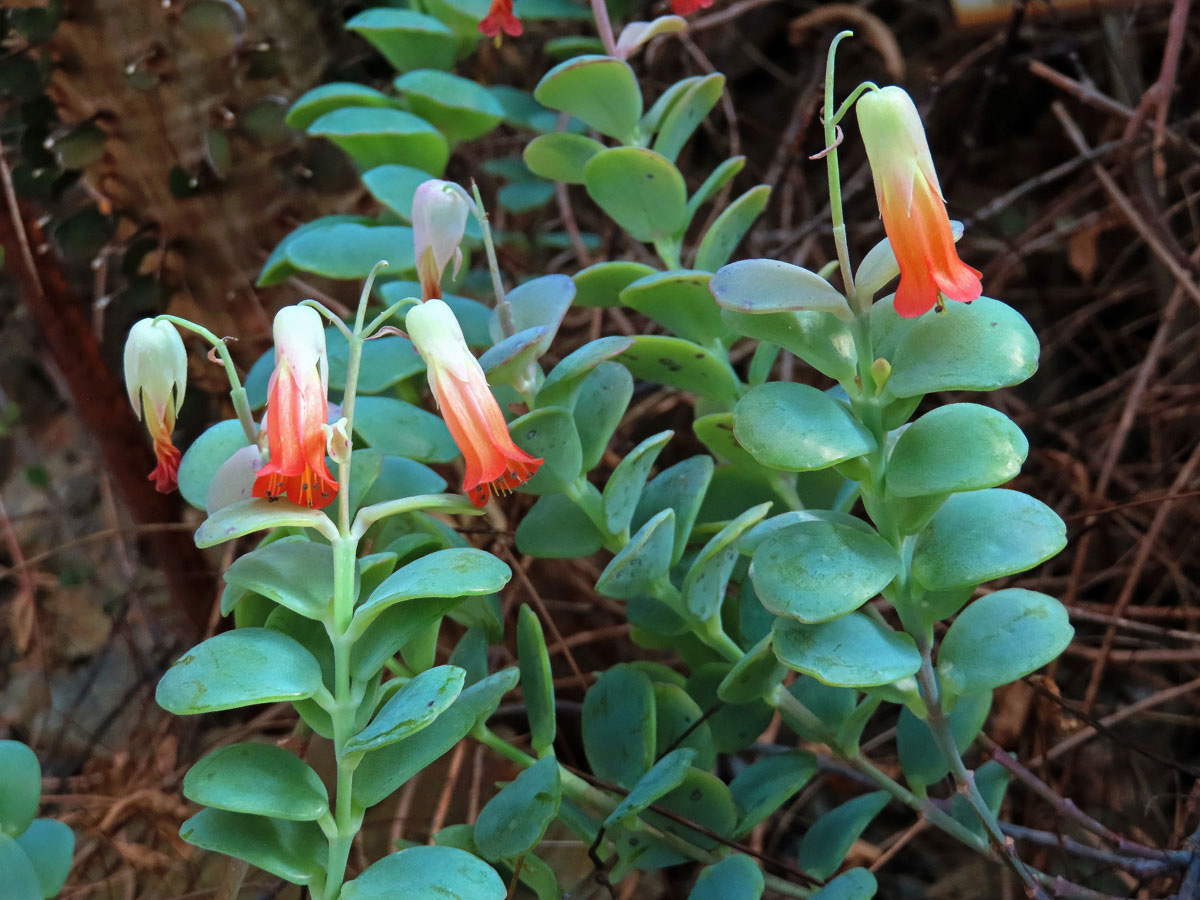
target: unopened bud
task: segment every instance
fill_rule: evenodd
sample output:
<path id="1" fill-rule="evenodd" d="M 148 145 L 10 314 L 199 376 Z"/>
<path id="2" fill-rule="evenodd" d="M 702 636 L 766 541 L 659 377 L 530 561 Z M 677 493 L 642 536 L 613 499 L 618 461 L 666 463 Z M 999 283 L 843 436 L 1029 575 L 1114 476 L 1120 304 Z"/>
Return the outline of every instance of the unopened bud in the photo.
<path id="1" fill-rule="evenodd" d="M 412 212 L 416 264 L 424 300 L 441 296 L 440 284 L 445 267 L 454 260 L 453 274 L 457 275 L 462 259 L 460 245 L 464 235 L 467 217 L 475 206 L 462 186 L 437 179 L 431 179 L 418 186 L 414 196 Z"/>
<path id="2" fill-rule="evenodd" d="M 890 377 L 892 369 L 889 362 L 880 356 L 870 365 L 870 373 L 877 390 L 882 391 Z"/>
<path id="3" fill-rule="evenodd" d="M 351 438 L 347 432 L 347 420 L 344 416 L 331 425 L 327 424 L 320 426 L 326 438 L 327 453 L 339 465 L 349 462 L 352 448 Z"/>

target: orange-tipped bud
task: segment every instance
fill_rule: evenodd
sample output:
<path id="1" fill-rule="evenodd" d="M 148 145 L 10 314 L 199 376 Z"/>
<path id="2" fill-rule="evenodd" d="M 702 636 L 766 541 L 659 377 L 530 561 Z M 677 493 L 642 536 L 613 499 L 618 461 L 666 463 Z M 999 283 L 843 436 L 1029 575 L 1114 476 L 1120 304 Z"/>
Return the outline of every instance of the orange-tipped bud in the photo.
<path id="1" fill-rule="evenodd" d="M 542 464 L 542 460 L 529 455 L 514 444 L 499 406 L 487 383 L 483 370 L 467 346 L 459 324 L 449 306 L 439 299 L 432 299 L 408 311 L 405 329 L 426 364 L 428 381 L 447 426 L 466 463 L 463 489 L 476 507 L 484 507 L 491 493 L 506 493 L 528 481 Z"/>
<path id="2" fill-rule="evenodd" d="M 136 415 L 144 421 L 153 440 L 157 464 L 148 477 L 160 492 L 168 493 L 176 487 L 180 453 L 174 446 L 171 439 L 178 411 L 182 405 L 186 388 L 187 362 L 186 350 L 175 326 L 166 321 L 159 322 L 146 318 L 135 323 L 128 336 L 124 351 L 124 373 L 129 398 Z"/>
<path id="3" fill-rule="evenodd" d="M 327 418 L 328 367 L 324 331 L 320 315 L 308 306 L 287 306 L 276 314 L 273 327 L 276 366 L 269 384 L 266 428 L 268 440 L 269 460 L 258 472 L 253 485 L 253 496 L 276 500 L 284 497 L 298 505 L 320 508 L 327 506 L 336 495 L 339 486 L 326 467 L 326 436 L 324 430 Z"/>
<path id="4" fill-rule="evenodd" d="M 882 220 L 900 269 L 900 281 L 893 306 L 898 314 L 905 317 L 917 317 L 940 303 L 939 295 L 961 302 L 970 302 L 982 295 L 980 273 L 960 260 L 921 120 L 911 97 L 899 87 L 892 86 L 866 92 L 857 102 L 857 116 L 872 171 Z"/>

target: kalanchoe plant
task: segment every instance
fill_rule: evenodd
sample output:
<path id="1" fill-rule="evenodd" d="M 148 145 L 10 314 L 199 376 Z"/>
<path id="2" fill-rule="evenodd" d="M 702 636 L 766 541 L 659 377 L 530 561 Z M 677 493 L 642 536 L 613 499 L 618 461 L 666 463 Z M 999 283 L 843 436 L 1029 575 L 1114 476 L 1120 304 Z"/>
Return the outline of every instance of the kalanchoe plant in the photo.
<path id="1" fill-rule="evenodd" d="M 311 301 L 278 314 L 275 353 L 256 365 L 243 389 L 222 342 L 191 322 L 160 316 L 211 341 L 227 367 L 237 419 L 217 424 L 191 446 L 179 467 L 180 490 L 209 514 L 195 537 L 202 547 L 266 531 L 226 572 L 222 606 L 238 626 L 193 648 L 161 680 L 158 702 L 182 715 L 288 700 L 309 730 L 333 742 L 333 792 L 307 763 L 283 748 L 252 742 L 213 749 L 186 777 L 184 794 L 205 808 L 182 827 L 186 841 L 242 858 L 325 899 L 444 895 L 462 900 L 502 900 L 523 885 L 543 899 L 560 895 L 556 876 L 535 852 L 555 819 L 587 844 L 602 883 L 634 871 L 700 863 L 691 900 L 761 897 L 871 898 L 876 879 L 862 868 L 839 873 L 851 844 L 892 801 L 968 846 L 1008 864 L 1035 898 L 1059 882 L 1020 859 L 996 818 L 1008 776 L 995 762 L 970 770 L 963 757 L 985 721 L 994 691 L 1055 659 L 1073 635 L 1063 606 L 1051 596 L 1014 587 L 975 595 L 982 584 L 1029 570 L 1064 548 L 1065 525 L 1043 502 L 1008 487 L 1030 449 L 1018 426 L 997 410 L 968 401 L 936 406 L 927 398 L 944 391 L 990 391 L 1024 382 L 1037 369 L 1038 340 L 1017 310 L 983 295 L 978 273 L 960 261 L 920 119 L 904 91 L 865 84 L 835 105 L 831 47 L 823 116 L 836 263 L 816 272 L 775 260 L 727 261 L 767 198 L 756 188 L 724 210 L 694 249 L 695 269 L 681 269 L 686 232 L 695 212 L 738 172 L 740 160 L 721 165 L 689 200 L 673 159 L 721 90 L 708 78 L 678 84 L 643 116 L 641 91 L 625 58 L 636 34 L 618 55 L 574 58 L 546 75 L 535 95 L 619 145 L 565 130 L 535 138 L 525 152 L 531 170 L 584 188 L 633 239 L 654 245 L 666 270 L 621 260 L 601 262 L 572 278 L 546 274 L 505 292 L 481 200 L 446 182 L 420 178 L 406 207 L 414 252 L 399 251 L 401 277 L 377 286 L 386 308 L 368 321 L 376 264 L 350 322 Z M 613 665 L 583 696 L 580 738 L 590 777 L 559 764 L 556 696 L 541 619 L 525 606 L 516 615 L 516 666 L 489 673 L 486 647 L 504 639 L 497 594 L 511 577 L 507 564 L 467 543 L 447 516 L 479 513 L 492 495 L 514 490 L 539 497 L 515 527 L 516 548 L 529 556 L 568 558 L 608 553 L 595 591 L 624 605 L 637 644 L 679 653 L 685 671 L 646 661 Z M 468 736 L 522 769 L 469 823 L 454 824 L 355 873 L 347 859 L 366 812 Z M 743 840 L 814 777 L 820 753 L 836 757 L 873 788 L 820 816 L 801 838 L 793 867 L 763 872 Z M 654 471 L 672 432 L 655 433 L 630 450 L 603 480 L 592 481 L 632 396 L 634 375 L 696 396 L 695 434 L 710 451 Z M 837 129 L 856 105 L 888 237 L 852 267 L 841 203 Z M 544 370 L 540 366 L 570 304 L 628 304 L 675 334 L 601 336 Z M 496 294 L 493 308 L 442 291 L 445 268 L 457 259 L 474 211 Z M 863 730 L 888 712 L 898 717 L 896 748 L 905 784 L 889 776 L 862 751 Z M 518 682 L 529 721 L 528 749 L 500 737 L 487 722 Z M 795 354 L 834 387 L 770 379 L 779 349 Z M 767 752 L 755 745 L 776 712 L 800 740 Z M 449 463 L 462 455 L 468 503 L 423 463 Z M 727 351 L 745 338 L 758 342 L 743 380 Z M 414 404 L 427 381 L 444 422 Z M 446 618 L 462 627 L 448 659 L 441 653 Z M 715 775 L 722 754 L 742 760 L 731 781 Z M 283 256 L 316 252 L 298 232 Z M 250 412 L 266 401 L 265 446 Z M 897 293 L 875 299 L 899 275 Z"/>

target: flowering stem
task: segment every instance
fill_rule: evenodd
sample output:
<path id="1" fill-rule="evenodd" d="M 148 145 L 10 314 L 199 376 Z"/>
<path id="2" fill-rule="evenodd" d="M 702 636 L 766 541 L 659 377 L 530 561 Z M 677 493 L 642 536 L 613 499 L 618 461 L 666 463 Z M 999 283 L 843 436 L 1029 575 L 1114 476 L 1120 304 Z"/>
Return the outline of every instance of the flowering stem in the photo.
<path id="1" fill-rule="evenodd" d="M 368 338 L 376 332 L 379 327 L 401 309 L 407 306 L 413 306 L 418 305 L 421 301 L 415 297 L 408 297 L 394 303 L 382 312 L 377 315 L 364 329 L 364 339 Z"/>
<path id="2" fill-rule="evenodd" d="M 858 98 L 868 90 L 879 91 L 878 85 L 872 82 L 868 81 L 862 83 L 857 87 L 846 97 L 838 108 L 832 119 L 835 126 L 843 119 Z"/>
<path id="3" fill-rule="evenodd" d="M 616 40 L 605 0 L 591 0 L 591 5 L 598 32 L 604 47 L 607 56 L 616 56 Z"/>
<path id="4" fill-rule="evenodd" d="M 167 321 L 179 327 L 199 335 L 209 342 L 217 353 L 225 369 L 230 385 L 230 398 L 249 445 L 254 446 L 257 441 L 257 426 L 253 419 L 246 393 L 228 350 L 225 339 L 219 338 L 208 329 L 180 317 L 165 314 L 155 317 L 154 322 Z"/>
<path id="5" fill-rule="evenodd" d="M 847 237 L 843 211 L 837 148 L 837 122 L 834 105 L 835 57 L 837 47 L 841 40 L 854 34 L 849 30 L 844 30 L 833 38 L 828 52 L 825 83 L 824 111 L 823 115 L 826 152 L 825 157 L 829 185 L 832 231 L 846 295 L 852 309 L 859 310 L 850 262 Z"/>
<path id="6" fill-rule="evenodd" d="M 493 284 L 496 301 L 496 308 L 503 337 L 509 337 L 516 333 L 511 304 L 507 300 L 501 277 L 489 220 L 477 185 L 472 178 L 472 193 L 476 204 L 474 212 L 480 227 Z"/>

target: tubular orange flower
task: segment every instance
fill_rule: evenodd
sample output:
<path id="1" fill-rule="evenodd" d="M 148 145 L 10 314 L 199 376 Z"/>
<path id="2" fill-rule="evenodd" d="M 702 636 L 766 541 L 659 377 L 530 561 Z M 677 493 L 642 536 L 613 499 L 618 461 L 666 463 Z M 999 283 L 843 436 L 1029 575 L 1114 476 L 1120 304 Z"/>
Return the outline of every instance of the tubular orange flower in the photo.
<path id="1" fill-rule="evenodd" d="M 168 493 L 177 486 L 177 473 L 181 457 L 171 440 L 177 414 L 184 399 L 187 366 L 186 351 L 175 326 L 166 321 L 156 323 L 148 318 L 139 321 L 131 328 L 124 350 L 124 371 L 129 399 L 139 419 L 144 419 L 153 441 L 157 464 L 148 477 L 159 492 Z"/>
<path id="2" fill-rule="evenodd" d="M 513 0 L 492 0 L 487 15 L 479 24 L 478 28 L 480 32 L 499 41 L 501 32 L 512 37 L 519 37 L 523 32 L 523 26 L 521 20 L 515 16 L 513 9 Z"/>
<path id="3" fill-rule="evenodd" d="M 939 183 L 919 115 L 909 95 L 899 87 L 892 86 L 866 92 L 857 102 L 857 116 L 873 175 L 881 216 L 901 273 L 894 303 L 895 312 L 904 317 L 917 317 L 940 303 L 939 294 L 955 301 L 970 302 L 980 297 L 982 290 L 979 272 L 959 259 Z"/>
<path id="4" fill-rule="evenodd" d="M 447 426 L 466 463 L 463 489 L 476 507 L 484 507 L 491 493 L 504 494 L 525 483 L 536 473 L 543 461 L 520 450 L 511 439 L 506 423 L 478 362 L 467 347 L 460 326 L 450 308 L 441 299 L 431 299 L 408 311 L 406 322 L 408 335 L 426 364 L 428 381 Z"/>
<path id="5" fill-rule="evenodd" d="M 327 418 L 328 368 L 324 332 L 319 314 L 309 307 L 288 306 L 276 313 L 273 327 L 276 367 L 269 384 L 266 428 L 268 438 L 269 460 L 258 472 L 253 485 L 252 496 L 275 500 L 284 497 L 298 505 L 323 508 L 333 501 L 339 486 L 326 467 L 326 438 L 322 428 Z"/>

